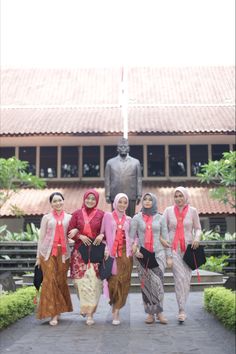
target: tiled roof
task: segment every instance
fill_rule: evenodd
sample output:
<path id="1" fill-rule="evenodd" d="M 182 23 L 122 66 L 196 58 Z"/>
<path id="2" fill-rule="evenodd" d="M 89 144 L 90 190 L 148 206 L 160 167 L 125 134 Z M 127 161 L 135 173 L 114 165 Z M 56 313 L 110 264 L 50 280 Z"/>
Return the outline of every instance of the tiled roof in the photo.
<path id="1" fill-rule="evenodd" d="M 92 69 L 50 70 L 42 69 L 16 70 L 10 69 L 2 70 L 1 85 L 1 118 L 0 135 L 5 136 L 34 135 L 115 134 L 119 135 L 123 130 L 120 105 L 121 91 L 121 68 L 113 69 Z M 163 68 L 159 67 L 139 68 L 128 68 L 128 85 L 129 105 L 128 116 L 129 134 L 205 134 L 229 134 L 235 132 L 235 67 L 215 67 Z"/>
<path id="2" fill-rule="evenodd" d="M 94 105 L 113 105 L 119 103 L 121 69 L 102 68 L 98 69 L 84 69 L 50 69 L 9 69 L 1 70 L 1 105 L 34 105 L 39 107 L 44 105 L 57 106 L 57 105 L 70 107 L 76 105 L 85 106 Z"/>
<path id="3" fill-rule="evenodd" d="M 129 87 L 128 85 L 130 103 L 143 104 L 149 105 L 154 104 L 171 104 L 175 105 L 182 104 L 229 104 L 235 104 L 235 67 L 231 66 L 225 67 L 220 66 L 204 67 L 171 67 L 167 68 L 163 67 L 157 68 L 153 67 L 141 68 L 130 68 L 129 73 Z"/>
<path id="4" fill-rule="evenodd" d="M 83 108 L 79 109 L 69 108 L 58 108 L 38 109 L 25 108 L 21 109 L 2 109 L 0 135 L 49 135 L 68 134 L 75 135 L 79 134 L 116 133 L 120 134 L 123 130 L 120 108 Z"/>
<path id="5" fill-rule="evenodd" d="M 106 68 L 84 69 L 54 69 L 50 70 L 44 69 L 9 69 L 1 70 L 1 105 L 31 105 L 42 106 L 46 105 L 55 106 L 59 105 L 68 107 L 76 105 L 82 106 L 99 105 L 116 105 L 120 103 L 121 82 L 122 68 Z M 147 105 L 158 104 L 208 104 L 235 104 L 235 67 L 231 66 L 213 66 L 211 67 L 141 67 L 128 68 L 128 86 L 129 104 L 142 104 Z"/>
<path id="6" fill-rule="evenodd" d="M 83 195 L 88 188 L 96 188 L 100 195 L 100 199 L 98 207 L 105 211 L 110 211 L 110 205 L 105 202 L 104 188 L 99 184 L 84 185 L 74 184 L 70 186 L 61 186 L 39 190 L 25 189 L 13 194 L 9 200 L 5 203 L 0 212 L 0 216 L 10 216 L 14 215 L 10 211 L 10 205 L 16 205 L 25 211 L 25 215 L 40 215 L 50 211 L 50 206 L 48 200 L 50 194 L 55 191 L 59 191 L 65 196 L 65 210 L 70 213 L 74 211 L 82 205 Z M 235 214 L 235 209 L 232 209 L 229 205 L 225 205 L 211 198 L 209 194 L 209 187 L 203 187 L 189 186 L 188 188 L 190 196 L 190 201 L 192 206 L 196 207 L 200 215 Z M 143 188 L 143 194 L 146 192 L 151 192 L 157 195 L 158 199 L 158 209 L 161 214 L 167 206 L 172 205 L 173 201 L 174 186 L 159 186 L 160 182 L 151 183 L 145 182 Z M 136 209 L 139 210 L 140 206 Z"/>
<path id="7" fill-rule="evenodd" d="M 68 134 L 72 135 L 97 134 L 122 134 L 123 128 L 123 123 L 120 108 L 85 108 L 81 109 L 71 108 L 50 108 L 46 109 L 24 108 L 22 109 L 2 109 L 1 114 L 1 120 L 0 135 L 4 136 L 31 135 L 59 135 Z M 234 107 L 141 107 L 129 109 L 128 122 L 129 135 L 136 134 L 202 134 L 207 133 L 214 134 L 229 134 L 235 132 L 235 111 Z"/>
<path id="8" fill-rule="evenodd" d="M 217 106 L 199 107 L 176 107 L 151 107 L 133 108 L 129 110 L 129 133 L 147 133 L 170 134 L 183 134 L 192 133 L 196 134 L 209 133 L 235 133 L 235 107 L 221 107 Z"/>

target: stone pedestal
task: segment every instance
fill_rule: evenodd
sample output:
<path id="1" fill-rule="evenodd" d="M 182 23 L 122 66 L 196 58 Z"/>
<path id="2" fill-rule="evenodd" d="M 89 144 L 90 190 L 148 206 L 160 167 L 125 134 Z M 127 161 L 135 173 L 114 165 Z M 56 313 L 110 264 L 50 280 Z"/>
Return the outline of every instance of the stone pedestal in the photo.
<path id="1" fill-rule="evenodd" d="M 0 294 L 3 291 L 14 291 L 16 290 L 16 286 L 13 278 L 11 272 L 7 271 L 9 272 L 5 272 L 1 274 L 0 275 Z"/>

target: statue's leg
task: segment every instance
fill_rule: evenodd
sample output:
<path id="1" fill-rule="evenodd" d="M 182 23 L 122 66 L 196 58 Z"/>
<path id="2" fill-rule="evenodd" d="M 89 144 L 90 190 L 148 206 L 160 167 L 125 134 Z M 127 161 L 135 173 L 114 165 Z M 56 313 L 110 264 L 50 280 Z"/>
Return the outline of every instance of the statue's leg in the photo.
<path id="1" fill-rule="evenodd" d="M 133 217 L 135 215 L 136 201 L 134 200 L 129 200 L 129 204 L 127 210 L 126 209 L 126 214 L 131 217 Z"/>

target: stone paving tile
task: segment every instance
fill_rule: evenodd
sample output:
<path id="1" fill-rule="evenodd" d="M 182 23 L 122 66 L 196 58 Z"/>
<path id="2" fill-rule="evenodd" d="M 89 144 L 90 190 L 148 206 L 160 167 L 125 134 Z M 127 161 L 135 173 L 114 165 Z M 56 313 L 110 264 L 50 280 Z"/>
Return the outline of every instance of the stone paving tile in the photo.
<path id="1" fill-rule="evenodd" d="M 38 321 L 33 315 L 25 318 L 12 325 L 0 333 L 0 352 L 3 354 L 7 353 L 34 354 L 64 353 L 75 354 L 161 354 L 235 354 L 235 334 L 225 329 L 219 321 L 205 311 L 203 307 L 203 292 L 192 292 L 189 297 L 187 308 L 188 319 L 185 324 L 179 325 L 177 321 L 177 307 L 174 293 L 166 293 L 165 298 L 165 314 L 169 321 L 168 325 L 162 325 L 158 323 L 147 325 L 144 322 L 146 316 L 144 312 L 140 294 L 130 294 L 126 305 L 121 312 L 121 325 L 116 327 L 111 325 L 111 311 L 107 299 L 102 297 L 95 316 L 96 325 L 89 327 L 85 324 L 85 320 L 79 315 L 79 303 L 75 295 L 71 295 L 75 312 L 62 314 L 59 325 L 51 328 L 46 320 Z"/>

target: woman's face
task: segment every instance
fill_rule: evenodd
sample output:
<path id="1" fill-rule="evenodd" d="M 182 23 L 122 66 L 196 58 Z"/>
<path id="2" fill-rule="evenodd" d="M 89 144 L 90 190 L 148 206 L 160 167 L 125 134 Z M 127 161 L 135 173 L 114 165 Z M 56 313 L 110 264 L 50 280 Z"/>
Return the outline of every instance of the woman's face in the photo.
<path id="1" fill-rule="evenodd" d="M 94 208 L 96 205 L 97 204 L 95 196 L 91 193 L 90 195 L 89 193 L 84 202 L 84 203 L 87 208 Z"/>
<path id="2" fill-rule="evenodd" d="M 125 210 L 126 210 L 128 206 L 128 202 L 126 198 L 125 197 L 121 197 L 118 201 L 117 206 L 117 210 L 120 212 L 125 212 Z"/>
<path id="3" fill-rule="evenodd" d="M 185 200 L 184 196 L 181 192 L 177 191 L 176 190 L 174 197 L 175 202 L 178 207 L 183 207 L 185 204 Z"/>
<path id="4" fill-rule="evenodd" d="M 54 195 L 53 200 L 52 198 L 51 204 L 52 208 L 56 211 L 59 212 L 63 210 L 64 201 L 61 196 L 57 195 Z"/>
<path id="5" fill-rule="evenodd" d="M 143 207 L 149 209 L 150 207 L 151 209 L 153 204 L 152 197 L 150 195 L 145 195 L 143 199 Z"/>

